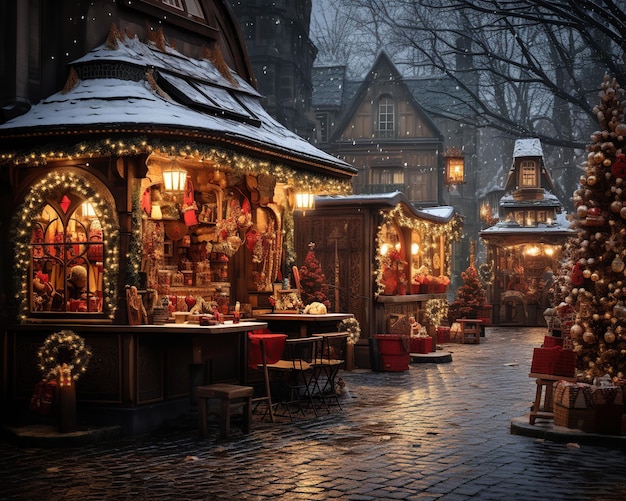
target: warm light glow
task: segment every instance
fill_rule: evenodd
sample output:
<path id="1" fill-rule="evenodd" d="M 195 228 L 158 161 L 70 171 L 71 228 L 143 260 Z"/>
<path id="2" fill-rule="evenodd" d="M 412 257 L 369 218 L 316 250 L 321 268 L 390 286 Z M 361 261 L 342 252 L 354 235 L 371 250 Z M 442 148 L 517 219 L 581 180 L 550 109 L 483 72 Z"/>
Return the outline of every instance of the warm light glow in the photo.
<path id="1" fill-rule="evenodd" d="M 537 256 L 540 254 L 540 250 L 537 246 L 534 246 L 530 247 L 525 250 L 525 254 L 526 254 L 530 256 Z"/>
<path id="2" fill-rule="evenodd" d="M 303 211 L 310 210 L 314 209 L 315 205 L 315 196 L 313 193 L 305 192 L 300 192 L 295 194 L 295 205 L 294 210 L 299 210 Z"/>
<path id="3" fill-rule="evenodd" d="M 417 255 L 419 251 L 419 244 L 417 243 L 412 243 L 411 248 L 411 254 L 413 255 Z"/>
<path id="4" fill-rule="evenodd" d="M 380 248 L 381 255 L 386 256 L 389 250 L 389 244 L 387 243 L 385 243 L 381 245 L 381 250 Z"/>
<path id="5" fill-rule="evenodd" d="M 165 191 L 174 192 L 180 192 L 184 191 L 187 175 L 187 171 L 179 166 L 176 160 L 172 160 L 162 168 L 163 182 Z"/>
<path id="6" fill-rule="evenodd" d="M 548 256 L 553 256 L 554 254 L 554 249 L 551 247 L 546 247 L 545 250 L 545 254 Z"/>
<path id="7" fill-rule="evenodd" d="M 85 217 L 93 218 L 97 217 L 95 210 L 92 204 L 88 202 L 84 202 L 82 205 L 82 215 Z"/>
<path id="8" fill-rule="evenodd" d="M 461 152 L 456 148 L 451 148 L 446 152 L 445 157 L 446 164 L 445 169 L 445 176 L 444 183 L 449 186 L 453 186 L 465 183 L 464 162 L 464 158 Z"/>
<path id="9" fill-rule="evenodd" d="M 401 246 L 400 242 L 396 242 L 395 247 L 396 250 L 399 251 L 401 250 Z"/>

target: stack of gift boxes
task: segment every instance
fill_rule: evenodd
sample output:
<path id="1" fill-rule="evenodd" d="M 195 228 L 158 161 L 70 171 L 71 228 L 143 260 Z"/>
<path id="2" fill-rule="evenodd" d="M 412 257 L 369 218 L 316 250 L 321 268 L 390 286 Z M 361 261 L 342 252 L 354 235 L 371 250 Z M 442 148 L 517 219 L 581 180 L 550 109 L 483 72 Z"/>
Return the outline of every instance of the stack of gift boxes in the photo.
<path id="1" fill-rule="evenodd" d="M 624 406 L 626 382 L 613 382 L 609 376 L 597 379 L 591 384 L 562 380 L 555 383 L 553 401 L 554 424 L 570 428 L 579 429 L 585 432 L 612 435 L 626 435 L 626 420 L 624 414 Z M 531 370 L 532 375 L 550 375 L 574 378 L 576 358 L 571 338 L 561 338 L 553 336 L 545 336 L 543 346 L 534 349 Z"/>
<path id="2" fill-rule="evenodd" d="M 531 373 L 562 376 L 567 377 L 573 377 L 575 374 L 576 353 L 572 350 L 572 343 L 571 338 L 564 338 L 552 336 L 545 336 L 543 346 L 539 348 L 534 349 L 531 367 Z"/>
<path id="3" fill-rule="evenodd" d="M 586 432 L 610 435 L 619 435 L 626 434 L 623 421 L 624 403 L 624 386 L 603 381 L 594 385 L 583 383 L 576 383 L 565 381 L 560 381 L 555 384 L 553 406 L 554 404 L 554 421 L 555 425 L 579 429 Z"/>

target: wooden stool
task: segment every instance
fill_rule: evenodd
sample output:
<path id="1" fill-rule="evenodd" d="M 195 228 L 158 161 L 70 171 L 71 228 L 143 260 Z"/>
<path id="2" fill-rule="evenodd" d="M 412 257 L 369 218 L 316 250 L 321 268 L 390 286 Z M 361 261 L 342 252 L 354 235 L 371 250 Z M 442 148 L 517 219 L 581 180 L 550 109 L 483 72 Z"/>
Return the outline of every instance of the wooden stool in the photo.
<path id="1" fill-rule="evenodd" d="M 461 326 L 461 343 L 466 344 L 479 344 L 480 340 L 481 328 L 482 320 L 474 319 L 458 319 L 456 320 Z"/>
<path id="2" fill-rule="evenodd" d="M 199 428 L 201 437 L 206 439 L 207 435 L 208 399 L 218 399 L 221 401 L 220 424 L 220 433 L 223 438 L 230 436 L 230 419 L 232 414 L 232 410 L 241 407 L 243 408 L 243 421 L 242 428 L 244 433 L 249 433 L 251 425 L 252 405 L 253 388 L 248 386 L 244 386 L 222 383 L 207 385 L 197 387 L 197 393 L 199 412 Z"/>
<path id="3" fill-rule="evenodd" d="M 534 373 L 530 373 L 529 377 L 536 378 L 536 382 L 537 386 L 535 399 L 529 417 L 529 424 L 534 425 L 536 418 L 550 419 L 554 419 L 553 408 L 553 391 L 554 383 L 560 380 L 575 382 L 576 378 L 567 377 Z"/>

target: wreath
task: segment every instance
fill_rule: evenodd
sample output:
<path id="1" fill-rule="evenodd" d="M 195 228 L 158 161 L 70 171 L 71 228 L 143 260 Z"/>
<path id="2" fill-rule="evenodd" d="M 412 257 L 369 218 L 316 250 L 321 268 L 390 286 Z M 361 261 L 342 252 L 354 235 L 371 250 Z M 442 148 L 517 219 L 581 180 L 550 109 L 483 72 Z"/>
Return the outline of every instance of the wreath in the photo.
<path id="1" fill-rule="evenodd" d="M 354 345 L 359 341 L 361 331 L 359 322 L 354 318 L 349 318 L 341 321 L 338 326 L 338 330 L 341 332 L 345 331 L 349 333 L 348 340 L 348 344 Z"/>
<path id="2" fill-rule="evenodd" d="M 82 337 L 70 330 L 62 330 L 47 337 L 38 352 L 39 368 L 46 378 L 52 379 L 57 377 L 62 369 L 68 372 L 72 379 L 76 380 L 85 372 L 90 360 L 92 353 Z"/>

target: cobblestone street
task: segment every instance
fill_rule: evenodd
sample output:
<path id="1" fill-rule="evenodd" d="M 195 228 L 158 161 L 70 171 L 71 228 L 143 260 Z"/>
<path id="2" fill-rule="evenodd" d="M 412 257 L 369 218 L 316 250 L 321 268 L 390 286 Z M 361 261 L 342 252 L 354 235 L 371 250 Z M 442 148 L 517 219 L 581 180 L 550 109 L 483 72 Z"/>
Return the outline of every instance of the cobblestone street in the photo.
<path id="1" fill-rule="evenodd" d="M 583 443 L 559 443 L 510 433 L 511 419 L 527 414 L 535 393 L 535 381 L 528 377 L 533 348 L 541 345 L 545 328 L 489 328 L 480 345 L 443 345 L 452 354 L 453 362 L 438 364 L 412 364 L 409 372 L 375 373 L 361 369 L 342 375 L 350 395 L 342 397 L 343 411 L 333 407 L 331 414 L 272 425 L 255 416 L 252 433 L 246 437 L 237 432 L 228 440 L 217 441 L 217 427 L 211 427 L 209 440 L 199 440 L 195 415 L 150 435 L 70 448 L 41 448 L 0 441 L 0 498 L 61 500 L 66 499 L 195 499 L 374 500 L 378 499 L 507 500 L 621 500 L 626 498 L 626 452 L 620 447 L 609 448 Z"/>

